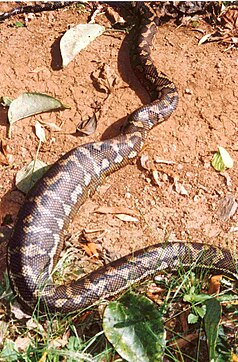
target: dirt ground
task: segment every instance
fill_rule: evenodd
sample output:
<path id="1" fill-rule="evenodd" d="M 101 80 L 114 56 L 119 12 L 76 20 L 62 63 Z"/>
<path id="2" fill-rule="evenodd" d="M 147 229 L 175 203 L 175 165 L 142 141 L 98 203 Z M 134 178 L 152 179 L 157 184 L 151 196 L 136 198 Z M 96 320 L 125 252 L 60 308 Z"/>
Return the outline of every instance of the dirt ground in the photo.
<path id="1" fill-rule="evenodd" d="M 237 213 L 227 220 L 222 220 L 219 216 L 221 202 L 227 195 L 238 196 L 237 154 L 238 150 L 237 129 L 238 109 L 237 105 L 238 89 L 238 52 L 234 49 L 225 51 L 226 47 L 216 42 L 197 46 L 202 34 L 188 26 L 177 27 L 172 21 L 161 26 L 154 40 L 153 58 L 158 68 L 167 74 L 177 85 L 180 97 L 179 106 L 170 119 L 150 132 L 145 152 L 153 158 L 173 162 L 156 164 L 159 171 L 159 184 L 155 183 L 149 173 L 139 163 L 127 166 L 109 177 L 92 198 L 87 200 L 79 212 L 70 229 L 71 235 L 83 229 L 99 231 L 92 234 L 108 253 L 111 260 L 151 244 L 166 240 L 178 240 L 217 244 L 226 243 L 235 245 L 238 236 Z M 6 232 L 12 227 L 18 211 L 24 200 L 24 195 L 15 188 L 15 176 L 17 171 L 34 159 L 38 143 L 34 130 L 36 120 L 55 123 L 63 129 L 59 132 L 46 129 L 47 141 L 40 150 L 39 159 L 50 164 L 70 149 L 81 144 L 110 137 L 118 133 L 119 126 L 132 111 L 150 99 L 131 71 L 128 55 L 129 41 L 123 32 L 108 32 L 98 38 L 85 49 L 64 69 L 59 68 L 59 39 L 70 26 L 87 21 L 88 13 L 74 8 L 66 8 L 58 11 L 38 14 L 29 19 L 26 27 L 18 28 L 11 25 L 23 17 L 14 17 L 0 24 L 0 47 L 1 65 L 0 78 L 1 90 L 0 95 L 15 98 L 23 92 L 32 91 L 47 93 L 70 105 L 72 109 L 42 114 L 22 120 L 14 124 L 11 139 L 7 139 L 7 110 L 0 107 L 0 139 L 6 142 L 13 157 L 12 165 L 0 164 L 0 181 L 1 261 L 1 271 L 5 269 Z M 106 94 L 95 89 L 91 75 L 104 63 L 108 64 L 112 73 L 117 77 L 117 83 L 106 100 Z M 76 125 L 84 118 L 92 115 L 97 104 L 101 104 L 97 130 L 93 135 L 83 138 L 75 135 Z M 223 174 L 216 172 L 210 162 L 218 146 L 223 146 L 234 159 L 234 167 Z M 95 212 L 101 206 L 118 207 L 131 210 L 137 221 L 123 221 L 111 213 L 102 214 Z M 186 191 L 184 196 L 175 188 L 174 177 L 183 185 Z M 105 16 L 101 15 L 96 22 L 111 26 Z M 207 23 L 200 21 L 198 28 L 211 32 Z M 0 4 L 0 11 L 5 11 L 8 4 Z"/>

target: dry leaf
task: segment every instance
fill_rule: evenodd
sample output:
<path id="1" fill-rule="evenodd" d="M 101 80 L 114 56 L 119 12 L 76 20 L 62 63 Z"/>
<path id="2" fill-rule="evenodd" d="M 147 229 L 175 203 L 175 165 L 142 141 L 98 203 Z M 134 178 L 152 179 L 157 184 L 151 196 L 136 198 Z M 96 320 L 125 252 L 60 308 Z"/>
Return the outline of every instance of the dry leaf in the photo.
<path id="1" fill-rule="evenodd" d="M 158 163 L 166 164 L 171 165 L 175 164 L 176 162 L 169 160 L 165 160 L 161 159 L 156 156 L 155 158 L 155 162 Z"/>
<path id="2" fill-rule="evenodd" d="M 125 24 L 125 22 L 124 18 L 123 18 L 119 15 L 118 11 L 115 11 L 115 9 L 109 6 L 108 5 L 106 9 L 108 16 L 109 14 L 110 18 L 113 18 L 113 22 L 116 23 Z"/>
<path id="3" fill-rule="evenodd" d="M 46 143 L 46 137 L 44 129 L 38 121 L 36 121 L 35 128 L 36 135 L 40 141 L 44 143 L 45 141 Z"/>
<path id="4" fill-rule="evenodd" d="M 208 42 L 208 39 L 212 37 L 212 33 L 210 33 L 205 35 L 199 40 L 198 45 L 200 45 L 206 42 L 207 40 Z"/>
<path id="5" fill-rule="evenodd" d="M 159 172 L 156 170 L 154 170 L 152 171 L 153 179 L 158 186 L 161 186 L 161 183 L 159 179 Z"/>
<path id="6" fill-rule="evenodd" d="M 16 319 L 20 320 L 24 318 L 31 318 L 31 316 L 23 312 L 20 307 L 18 303 L 16 302 L 12 305 L 11 309 L 11 313 L 12 312 Z"/>
<path id="7" fill-rule="evenodd" d="M 51 348 L 56 347 L 54 348 L 58 348 L 65 347 L 67 345 L 70 334 L 71 333 L 68 332 L 64 333 L 64 334 L 62 338 L 56 338 L 50 341 L 49 346 Z"/>
<path id="8" fill-rule="evenodd" d="M 224 177 L 226 181 L 226 185 L 229 187 L 233 186 L 232 185 L 232 180 L 228 172 L 226 171 L 221 172 L 219 173 Z"/>
<path id="9" fill-rule="evenodd" d="M 96 244 L 92 242 L 88 242 L 84 244 L 81 244 L 84 250 L 88 256 L 97 258 L 98 260 L 99 258 L 100 257 L 98 252 L 98 248 Z"/>
<path id="10" fill-rule="evenodd" d="M 237 203 L 233 195 L 226 195 L 220 202 L 219 208 L 218 208 L 217 212 L 217 216 L 220 220 L 225 221 L 232 217 L 235 213 L 237 209 Z"/>
<path id="11" fill-rule="evenodd" d="M 102 228 L 96 228 L 94 229 L 85 229 L 82 231 L 86 234 L 96 233 L 100 232 L 104 232 L 106 230 Z"/>
<path id="12" fill-rule="evenodd" d="M 22 352 L 26 351 L 27 347 L 29 346 L 31 342 L 31 338 L 27 337 L 21 337 L 19 335 L 15 341 L 15 345 L 20 352 Z"/>
<path id="13" fill-rule="evenodd" d="M 8 323 L 7 323 L 4 321 L 0 321 L 0 343 L 2 346 L 2 343 L 5 338 L 8 328 Z"/>
<path id="14" fill-rule="evenodd" d="M 93 114 L 93 116 L 86 120 L 82 120 L 77 126 L 76 130 L 84 134 L 85 135 L 90 135 L 94 133 L 97 127 L 97 123 L 96 114 Z"/>
<path id="15" fill-rule="evenodd" d="M 221 13 L 218 19 L 223 27 L 224 27 L 224 31 L 229 31 L 229 33 L 234 34 L 238 34 L 238 6 L 234 5 L 233 5 L 225 8 Z"/>
<path id="16" fill-rule="evenodd" d="M 140 158 L 140 162 L 142 167 L 147 170 L 150 171 L 151 171 L 152 167 L 151 160 L 149 160 L 149 156 L 146 154 L 142 154 Z"/>
<path id="17" fill-rule="evenodd" d="M 208 293 L 211 294 L 219 294 L 220 292 L 221 283 L 220 282 L 222 278 L 222 275 L 216 275 L 212 276 L 210 280 L 210 284 Z"/>
<path id="18" fill-rule="evenodd" d="M 55 131 L 60 131 L 63 129 L 57 125 L 56 124 L 52 122 L 49 122 L 43 121 L 41 119 L 40 123 L 47 128 L 51 129 Z"/>
<path id="19" fill-rule="evenodd" d="M 97 70 L 93 72 L 91 76 L 97 88 L 105 93 L 110 94 L 115 86 L 117 82 L 117 77 L 108 64 L 104 63 L 102 64 L 101 64 Z"/>
<path id="20" fill-rule="evenodd" d="M 219 41 L 224 43 L 228 43 L 233 44 L 225 50 L 225 51 L 237 45 L 238 43 L 238 6 L 236 5 L 230 5 L 232 6 L 224 7 L 224 8 L 219 16 L 217 20 L 219 21 L 220 25 L 219 25 L 214 33 L 205 35 L 199 42 L 199 45 L 203 43 L 208 40 L 211 41 Z"/>
<path id="21" fill-rule="evenodd" d="M 139 222 L 139 220 L 137 218 L 127 214 L 128 215 L 124 214 L 116 214 L 115 216 L 119 219 L 126 222 Z"/>
<path id="22" fill-rule="evenodd" d="M 29 329 L 27 330 L 32 330 L 37 332 L 43 335 L 43 334 L 45 335 L 46 333 L 43 327 L 40 323 L 37 323 L 31 318 L 27 321 L 26 326 Z"/>
<path id="23" fill-rule="evenodd" d="M 96 213 L 108 214 L 125 214 L 133 216 L 138 216 L 140 215 L 137 211 L 133 210 L 123 207 L 114 207 L 102 206 L 95 210 Z"/>

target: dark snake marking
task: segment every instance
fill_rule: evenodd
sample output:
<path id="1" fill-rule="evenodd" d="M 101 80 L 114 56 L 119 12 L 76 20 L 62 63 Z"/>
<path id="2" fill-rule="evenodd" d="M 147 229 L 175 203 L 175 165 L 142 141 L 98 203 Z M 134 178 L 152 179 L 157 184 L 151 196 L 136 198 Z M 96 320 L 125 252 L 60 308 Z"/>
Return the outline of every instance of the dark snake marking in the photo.
<path id="1" fill-rule="evenodd" d="M 105 141 L 85 144 L 72 150 L 59 159 L 29 193 L 24 204 L 19 213 L 14 232 L 10 240 L 8 250 L 8 270 L 12 287 L 24 309 L 33 310 L 38 303 L 42 310 L 46 307 L 51 312 L 69 312 L 95 304 L 99 300 L 116 294 L 148 276 L 165 269 L 175 270 L 181 265 L 188 267 L 196 263 L 198 267 L 208 268 L 216 272 L 231 276 L 237 280 L 237 265 L 230 251 L 200 244 L 168 243 L 158 244 L 139 251 L 115 261 L 68 285 L 55 286 L 51 279 L 51 275 L 64 244 L 64 235 L 70 221 L 83 203 L 97 188 L 102 183 L 106 176 L 126 165 L 136 158 L 143 147 L 149 130 L 167 119 L 176 108 L 178 101 L 178 94 L 175 86 L 164 73 L 158 73 L 151 59 L 151 45 L 153 37 L 157 29 L 158 19 L 147 4 L 140 8 L 139 25 L 130 56 L 132 66 L 137 76 L 150 94 L 152 102 L 139 108 L 130 115 L 124 129 L 124 133 L 116 137 Z"/>

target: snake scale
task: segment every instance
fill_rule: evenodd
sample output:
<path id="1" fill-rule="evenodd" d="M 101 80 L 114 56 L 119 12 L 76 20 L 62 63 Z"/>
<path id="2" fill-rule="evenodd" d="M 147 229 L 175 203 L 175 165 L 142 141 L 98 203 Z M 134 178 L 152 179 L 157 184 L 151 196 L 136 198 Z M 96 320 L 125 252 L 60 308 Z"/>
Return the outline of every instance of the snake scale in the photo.
<path id="1" fill-rule="evenodd" d="M 151 59 L 151 47 L 153 37 L 157 30 L 159 19 L 146 2 L 139 9 L 137 30 L 130 53 L 130 59 L 133 70 L 150 95 L 152 103 L 140 107 L 129 116 L 122 133 L 118 136 L 104 141 L 85 144 L 73 149 L 58 160 L 36 184 L 28 194 L 25 202 L 18 215 L 16 225 L 8 246 L 8 271 L 12 287 L 21 305 L 28 310 L 34 310 L 37 304 L 43 311 L 46 307 L 49 312 L 69 312 L 92 305 L 103 298 L 108 298 L 124 290 L 133 284 L 159 271 L 167 269 L 176 270 L 180 264 L 186 267 L 196 263 L 198 267 L 204 267 L 216 272 L 231 276 L 237 280 L 237 266 L 231 251 L 197 243 L 186 244 L 181 242 L 156 244 L 110 263 L 78 280 L 65 285 L 56 286 L 51 279 L 51 274 L 63 248 L 65 232 L 72 218 L 87 198 L 94 193 L 108 175 L 128 164 L 137 157 L 144 145 L 149 131 L 169 117 L 176 108 L 178 101 L 178 93 L 175 86 L 164 73 L 158 72 Z"/>

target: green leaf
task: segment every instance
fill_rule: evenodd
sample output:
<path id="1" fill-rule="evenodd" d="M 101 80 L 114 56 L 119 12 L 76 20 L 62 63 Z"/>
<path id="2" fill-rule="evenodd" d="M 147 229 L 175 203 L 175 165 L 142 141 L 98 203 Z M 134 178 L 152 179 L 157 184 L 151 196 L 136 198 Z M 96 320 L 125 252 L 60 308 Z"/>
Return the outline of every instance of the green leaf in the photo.
<path id="1" fill-rule="evenodd" d="M 75 56 L 91 42 L 105 31 L 105 27 L 98 24 L 79 24 L 74 27 L 70 28 L 62 37 L 60 43 L 60 51 L 61 51 L 63 67 L 67 66 L 75 57 Z"/>
<path id="2" fill-rule="evenodd" d="M 68 341 L 67 348 L 72 351 L 79 351 L 83 349 L 83 343 L 81 339 L 75 336 L 71 336 Z"/>
<path id="3" fill-rule="evenodd" d="M 7 362 L 11 362 L 16 361 L 18 360 L 19 354 L 16 346 L 14 342 L 10 340 L 7 340 L 0 354 L 0 356 L 3 360 L 3 361 Z"/>
<path id="4" fill-rule="evenodd" d="M 184 301 L 187 302 L 191 303 L 192 304 L 197 303 L 201 303 L 211 298 L 211 296 L 204 294 L 196 294 L 188 293 L 190 294 L 185 294 L 183 298 Z"/>
<path id="5" fill-rule="evenodd" d="M 57 109 L 64 109 L 69 107 L 65 105 L 60 101 L 55 98 L 50 96 L 46 94 L 38 93 L 23 93 L 17 98 L 12 101 L 9 107 L 8 114 L 8 118 L 10 125 L 18 120 L 40 113 L 50 111 Z"/>
<path id="6" fill-rule="evenodd" d="M 206 301 L 205 300 L 206 309 L 206 313 L 204 319 L 204 327 L 207 338 L 208 349 L 209 353 L 209 360 L 212 361 L 217 361 L 216 345 L 218 334 L 218 328 L 221 316 L 221 308 L 220 304 L 216 298 L 212 298 Z"/>
<path id="7" fill-rule="evenodd" d="M 48 170 L 49 166 L 47 165 L 43 162 L 39 160 L 35 160 L 37 161 L 31 161 L 28 165 L 24 166 L 21 170 L 17 172 L 16 177 L 16 187 L 21 191 L 25 193 L 27 193 L 38 180 L 42 177 L 44 173 Z"/>
<path id="8" fill-rule="evenodd" d="M 198 314 L 200 318 L 204 318 L 204 317 L 206 313 L 206 305 L 202 305 L 201 307 L 195 306 L 197 307 L 194 307 L 195 310 L 197 314 Z"/>
<path id="9" fill-rule="evenodd" d="M 104 312 L 103 321 L 103 328 L 106 336 L 110 342 L 121 356 L 129 362 L 158 362 L 162 360 L 165 346 L 165 332 L 161 314 L 152 302 L 146 297 L 132 293 L 127 293 L 116 301 L 109 303 Z"/>
<path id="10" fill-rule="evenodd" d="M 212 165 L 216 171 L 223 171 L 227 168 L 232 168 L 234 163 L 233 160 L 229 154 L 223 147 L 219 146 L 218 145 L 218 150 L 214 155 L 212 161 Z"/>
<path id="11" fill-rule="evenodd" d="M 26 26 L 20 21 L 16 21 L 13 25 L 18 28 L 21 28 Z"/>
<path id="12" fill-rule="evenodd" d="M 188 316 L 188 322 L 189 324 L 193 324 L 197 323 L 198 319 L 198 316 L 192 313 L 191 312 Z"/>
<path id="13" fill-rule="evenodd" d="M 216 344 L 216 350 L 218 355 L 217 362 L 222 362 L 233 361 L 232 356 L 232 349 L 233 349 L 231 345 L 229 345 L 227 336 L 222 326 L 220 325 L 219 324 L 218 331 L 218 336 Z M 235 362 L 235 357 L 234 360 Z"/>

